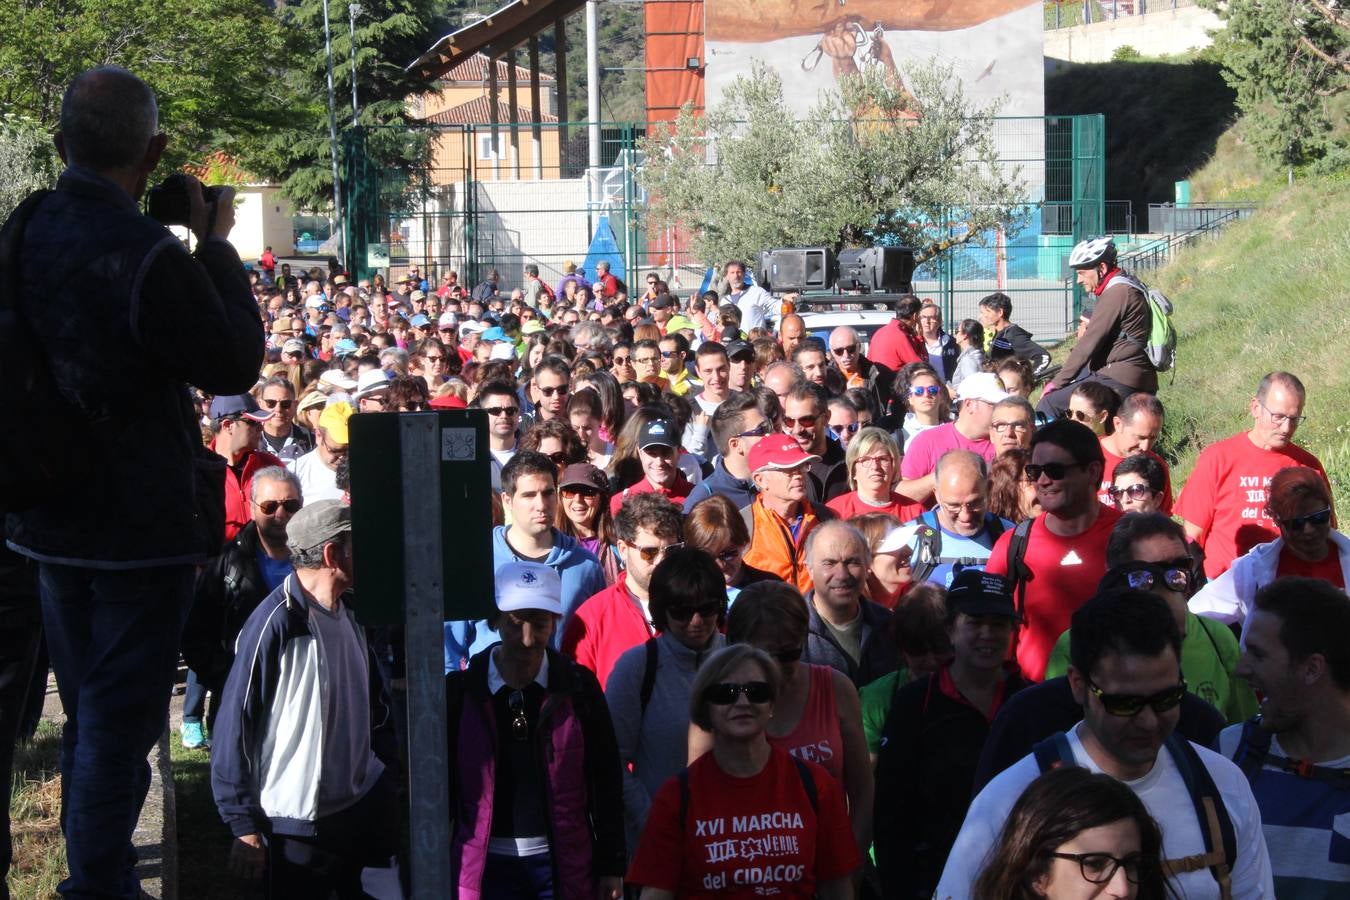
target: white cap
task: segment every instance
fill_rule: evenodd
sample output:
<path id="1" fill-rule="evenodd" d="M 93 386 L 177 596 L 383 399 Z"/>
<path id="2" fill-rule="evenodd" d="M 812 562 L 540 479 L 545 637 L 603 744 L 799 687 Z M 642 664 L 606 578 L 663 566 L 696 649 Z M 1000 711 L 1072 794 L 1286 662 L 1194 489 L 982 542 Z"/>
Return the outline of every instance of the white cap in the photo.
<path id="1" fill-rule="evenodd" d="M 495 575 L 496 604 L 499 611 L 504 613 L 521 610 L 540 610 L 559 615 L 563 612 L 561 597 L 562 587 L 560 577 L 556 571 L 547 565 L 529 562 L 514 561 L 497 568 Z"/>
<path id="2" fill-rule="evenodd" d="M 908 548 L 913 550 L 913 545 L 920 526 L 916 524 L 908 524 L 891 529 L 885 536 L 874 552 L 876 554 L 893 553 Z"/>
<path id="3" fill-rule="evenodd" d="M 357 389 L 359 383 L 340 370 L 330 369 L 323 372 L 319 379 L 320 383 L 338 391 L 349 392 Z"/>
<path id="4" fill-rule="evenodd" d="M 973 399 L 992 403 L 997 403 L 1011 396 L 1003 387 L 996 374 L 989 372 L 976 372 L 965 377 L 957 387 L 956 401 L 961 401 Z"/>
<path id="5" fill-rule="evenodd" d="M 314 309 L 318 309 L 327 305 L 326 297 L 322 294 L 316 294 L 310 297 L 309 297 L 305 304 L 306 308 Z"/>
<path id="6" fill-rule="evenodd" d="M 469 320 L 460 325 L 460 334 L 474 333 L 481 334 L 487 330 L 489 326 L 485 323 L 479 322 L 475 320 Z"/>
<path id="7" fill-rule="evenodd" d="M 438 325 L 442 327 L 450 327 L 458 325 L 458 316 L 453 312 L 446 312 L 441 314 L 438 320 Z"/>
<path id="8" fill-rule="evenodd" d="M 504 360 L 509 361 L 516 359 L 516 348 L 511 342 L 501 342 L 493 345 L 489 358 L 491 360 Z"/>
<path id="9" fill-rule="evenodd" d="M 390 383 L 390 379 L 383 369 L 376 368 L 367 370 L 361 373 L 357 381 L 357 388 L 354 396 L 358 400 L 377 391 L 387 388 Z"/>

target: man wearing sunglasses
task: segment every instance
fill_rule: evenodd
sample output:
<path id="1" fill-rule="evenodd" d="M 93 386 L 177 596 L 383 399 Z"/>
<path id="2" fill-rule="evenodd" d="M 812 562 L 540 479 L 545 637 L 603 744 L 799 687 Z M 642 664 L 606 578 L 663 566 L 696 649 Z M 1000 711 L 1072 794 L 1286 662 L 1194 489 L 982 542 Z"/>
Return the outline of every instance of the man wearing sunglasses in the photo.
<path id="1" fill-rule="evenodd" d="M 531 383 L 532 398 L 535 405 L 533 421 L 550 421 L 556 419 L 566 422 L 565 412 L 567 400 L 570 393 L 570 368 L 565 360 L 556 356 L 548 356 L 543 359 L 535 369 Z"/>
<path id="2" fill-rule="evenodd" d="M 516 453 L 520 418 L 520 403 L 512 385 L 504 381 L 490 381 L 480 388 L 475 405 L 487 413 L 488 421 L 489 452 L 491 457 L 492 487 L 494 491 L 501 491 L 501 471 Z"/>
<path id="3" fill-rule="evenodd" d="M 1163 831 L 1163 854 L 1178 897 L 1265 900 L 1275 895 L 1259 810 L 1243 772 L 1223 756 L 1183 738 L 1176 729 L 1187 684 L 1181 669 L 1181 638 L 1172 612 L 1162 598 L 1142 591 L 1124 590 L 1099 594 L 1073 615 L 1068 684 L 1084 718 L 1077 726 L 1039 743 L 1036 750 L 990 781 L 974 799 L 948 860 L 935 896 L 969 898 L 974 881 L 1012 808 L 1026 787 L 1044 770 L 1055 765 L 1076 765 L 1115 777 L 1134 790 Z"/>
<path id="4" fill-rule="evenodd" d="M 1272 477 L 1284 467 L 1301 466 L 1314 470 L 1326 482 L 1325 469 L 1315 456 L 1292 442 L 1297 429 L 1304 420 L 1305 390 L 1301 381 L 1291 373 L 1276 371 L 1263 377 L 1248 408 L 1254 424 L 1248 431 L 1209 445 L 1202 451 L 1176 502 L 1175 513 L 1183 520 L 1188 538 L 1197 542 L 1205 552 L 1204 569 L 1210 580 L 1218 578 L 1236 559 L 1259 544 L 1269 542 L 1279 536 L 1267 510 L 1267 491 Z"/>
<path id="5" fill-rule="evenodd" d="M 827 396 L 823 388 L 809 382 L 799 382 L 788 391 L 783 406 L 783 431 L 794 439 L 803 452 L 814 457 L 808 468 L 810 497 L 814 502 L 825 503 L 849 492 L 848 473 L 845 464 L 845 452 L 839 442 L 828 440 L 828 419 Z"/>
<path id="6" fill-rule="evenodd" d="M 1008 555 L 1017 530 L 1005 531 L 993 548 L 986 570 L 1012 578 L 1018 583 L 1018 608 L 1024 619 L 1016 644 L 1016 655 L 1023 672 L 1031 679 L 1041 681 L 1052 645 L 1068 626 L 1073 612 L 1095 593 L 1100 577 L 1106 572 L 1106 543 L 1121 513 L 1098 502 L 1097 496 L 1103 459 L 1100 443 L 1091 429 L 1070 419 L 1059 419 L 1038 430 L 1032 439 L 1031 463 L 1026 466 L 1026 477 L 1035 483 L 1037 498 L 1044 512 L 1029 525 L 1017 573 Z"/>
<path id="7" fill-rule="evenodd" d="M 293 571 L 286 542 L 288 523 L 302 505 L 300 483 L 292 473 L 281 467 L 268 467 L 255 472 L 250 485 L 251 520 L 197 576 L 193 606 L 183 633 L 181 649 L 189 670 L 180 738 L 185 748 L 210 747 L 208 731 L 214 727 L 218 701 L 233 661 L 235 642 L 247 618 L 257 605 Z M 215 700 L 203 731 L 203 714 L 208 690 Z"/>
<path id="8" fill-rule="evenodd" d="M 614 665 L 625 651 L 644 642 L 655 634 L 650 608 L 650 590 L 653 573 L 671 548 L 683 546 L 681 509 L 660 495 L 648 493 L 629 498 L 614 517 L 617 546 L 624 568 L 613 585 L 586 599 L 577 609 L 564 630 L 561 648 L 564 653 L 595 673 L 601 684 L 607 684 Z"/>
<path id="9" fill-rule="evenodd" d="M 1181 662 L 1190 693 L 1215 706 L 1229 723 L 1243 722 L 1256 712 L 1256 699 L 1249 685 L 1236 675 L 1240 647 L 1232 632 L 1217 620 L 1200 617 L 1187 609 L 1187 602 L 1194 592 L 1197 575 L 1195 562 L 1190 555 L 1181 526 L 1166 516 L 1156 513 L 1124 515 L 1112 532 L 1107 549 L 1107 563 L 1110 568 L 1100 584 L 1099 591 L 1128 588 L 1150 592 L 1165 600 L 1182 635 Z M 1063 634 L 1054 647 L 1046 671 L 1046 679 L 1066 674 L 1070 664 L 1071 631 Z"/>
<path id="10" fill-rule="evenodd" d="M 232 540 L 251 519 L 248 497 L 249 486 L 255 473 L 264 468 L 283 465 L 282 461 L 271 454 L 257 450 L 263 424 L 274 414 L 261 409 L 251 394 L 213 397 L 209 413 L 217 432 L 212 447 L 226 461 L 225 490 L 225 527 L 224 540 Z"/>
<path id="11" fill-rule="evenodd" d="M 313 449 L 313 435 L 295 421 L 297 406 L 293 384 L 288 377 L 275 375 L 265 381 L 259 392 L 259 402 L 263 411 L 271 414 L 262 424 L 260 449 L 270 453 L 288 464 Z"/>

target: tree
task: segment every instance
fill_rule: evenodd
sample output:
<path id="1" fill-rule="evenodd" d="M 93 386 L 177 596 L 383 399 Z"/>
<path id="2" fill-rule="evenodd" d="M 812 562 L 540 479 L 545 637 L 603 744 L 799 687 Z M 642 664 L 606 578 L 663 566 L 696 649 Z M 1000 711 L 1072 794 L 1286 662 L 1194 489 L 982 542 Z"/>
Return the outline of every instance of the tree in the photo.
<path id="1" fill-rule="evenodd" d="M 284 66 L 282 27 L 264 5 L 254 0 L 30 0 L 0 4 L 0 108 L 27 117 L 37 128 L 49 132 L 57 127 L 61 98 L 68 83 L 80 72 L 99 65 L 121 65 L 141 77 L 155 90 L 159 104 L 161 127 L 171 138 L 160 171 L 168 172 L 215 149 L 225 149 L 283 117 L 286 98 L 275 89 L 276 71 Z"/>
<path id="2" fill-rule="evenodd" d="M 1323 0 L 1201 0 L 1201 5 L 1213 10 L 1227 23 L 1224 29 L 1216 33 L 1215 51 L 1225 68 L 1225 77 L 1237 92 L 1237 105 L 1247 117 L 1258 152 L 1269 160 L 1291 168 L 1323 158 L 1336 147 L 1328 110 L 1329 99 L 1350 84 L 1350 14 Z"/>
<path id="3" fill-rule="evenodd" d="M 733 84 L 706 118 L 697 117 L 686 106 L 670 133 L 645 140 L 646 164 L 637 177 L 650 196 L 645 225 L 652 229 L 678 228 L 690 233 L 695 254 L 702 259 L 751 258 L 774 246 L 857 246 L 896 242 L 913 247 L 921 262 L 965 242 L 979 241 L 995 226 L 1012 230 L 1025 197 L 1018 169 L 999 163 L 990 125 L 997 106 L 978 107 L 967 100 L 950 66 L 933 61 L 904 72 L 909 88 L 873 69 L 841 80 L 840 90 L 829 92 L 800 120 L 787 106 L 780 77 L 762 64 Z"/>
<path id="4" fill-rule="evenodd" d="M 0 221 L 6 219 L 16 206 L 31 192 L 54 185 L 59 162 L 49 136 L 31 120 L 11 115 L 0 118 Z"/>

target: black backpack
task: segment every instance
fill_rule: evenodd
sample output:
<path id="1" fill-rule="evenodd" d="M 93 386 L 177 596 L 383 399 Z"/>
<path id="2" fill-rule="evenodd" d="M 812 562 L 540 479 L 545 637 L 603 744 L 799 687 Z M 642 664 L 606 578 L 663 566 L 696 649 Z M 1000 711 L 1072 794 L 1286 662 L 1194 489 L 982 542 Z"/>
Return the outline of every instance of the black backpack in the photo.
<path id="1" fill-rule="evenodd" d="M 8 389 L 10 420 L 23 426 L 0 429 L 0 512 L 21 512 L 45 503 L 79 485 L 94 468 L 90 419 L 59 390 L 47 358 L 18 307 L 20 288 L 19 256 L 24 232 L 35 210 L 52 191 L 42 190 L 29 195 L 10 216 L 0 231 L 0 370 Z"/>
<path id="2" fill-rule="evenodd" d="M 952 564 L 954 573 L 965 567 L 975 565 L 983 566 L 989 558 L 961 557 L 943 557 L 941 552 L 942 546 L 941 528 L 936 517 L 936 512 L 930 510 L 920 515 L 918 519 L 922 526 L 917 536 L 918 544 L 912 560 L 912 580 L 917 583 L 926 581 L 933 571 L 941 565 Z M 996 542 L 1005 530 L 1002 519 L 997 516 L 986 519 L 985 527 L 992 542 Z M 1014 548 L 1010 546 L 1009 559 L 1011 573 Z M 1025 553 L 1025 540 L 1023 540 L 1018 562 Z"/>

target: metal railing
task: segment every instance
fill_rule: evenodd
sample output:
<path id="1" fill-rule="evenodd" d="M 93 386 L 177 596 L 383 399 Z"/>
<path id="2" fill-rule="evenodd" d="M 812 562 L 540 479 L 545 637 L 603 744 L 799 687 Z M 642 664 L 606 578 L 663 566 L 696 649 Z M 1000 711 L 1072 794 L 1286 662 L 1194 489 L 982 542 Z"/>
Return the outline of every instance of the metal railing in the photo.
<path id="1" fill-rule="evenodd" d="M 1195 0 L 1046 0 L 1044 7 L 1044 27 L 1050 30 L 1145 15 L 1149 13 L 1198 5 Z"/>
<path id="2" fill-rule="evenodd" d="M 1170 262 L 1180 250 L 1202 239 L 1214 235 L 1228 225 L 1250 216 L 1250 211 L 1239 208 L 1230 208 L 1222 210 L 1214 210 L 1214 215 L 1195 227 L 1183 232 L 1172 234 L 1150 242 L 1136 251 L 1123 255 L 1119 260 L 1120 267 L 1134 273 L 1158 269 Z"/>
<path id="3" fill-rule="evenodd" d="M 1233 213 L 1238 220 L 1248 218 L 1259 208 L 1259 204 L 1248 201 L 1220 201 L 1216 202 L 1193 203 L 1183 206 L 1167 203 L 1149 203 L 1148 214 L 1149 232 L 1155 234 L 1179 234 L 1203 227 L 1211 222 L 1218 221 L 1227 222 Z"/>

